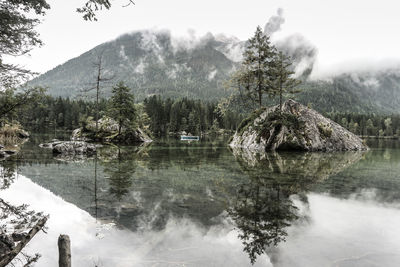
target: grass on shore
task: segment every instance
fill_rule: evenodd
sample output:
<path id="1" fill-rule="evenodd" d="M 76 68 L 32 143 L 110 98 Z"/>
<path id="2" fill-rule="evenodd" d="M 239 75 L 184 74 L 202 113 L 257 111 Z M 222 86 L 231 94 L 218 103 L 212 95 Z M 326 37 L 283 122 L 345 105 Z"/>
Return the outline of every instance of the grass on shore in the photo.
<path id="1" fill-rule="evenodd" d="M 18 124 L 9 125 L 11 124 L 5 124 L 4 126 L 0 128 L 0 144 L 6 147 L 9 147 L 14 146 L 19 144 L 25 140 L 19 137 L 20 136 L 19 134 L 22 130 L 21 126 Z"/>

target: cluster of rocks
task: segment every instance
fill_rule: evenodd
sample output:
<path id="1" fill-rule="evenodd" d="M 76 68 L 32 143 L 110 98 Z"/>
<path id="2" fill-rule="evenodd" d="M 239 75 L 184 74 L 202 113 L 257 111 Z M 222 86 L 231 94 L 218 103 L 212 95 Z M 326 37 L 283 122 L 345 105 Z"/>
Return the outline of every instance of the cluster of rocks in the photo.
<path id="1" fill-rule="evenodd" d="M 260 152 L 271 150 L 289 150 L 312 151 L 352 151 L 367 150 L 368 148 L 359 137 L 349 131 L 338 124 L 320 114 L 314 110 L 307 107 L 293 100 L 288 100 L 283 104 L 281 112 L 278 105 L 276 106 L 259 111 L 240 125 L 230 144 L 231 147 L 238 147 Z"/>

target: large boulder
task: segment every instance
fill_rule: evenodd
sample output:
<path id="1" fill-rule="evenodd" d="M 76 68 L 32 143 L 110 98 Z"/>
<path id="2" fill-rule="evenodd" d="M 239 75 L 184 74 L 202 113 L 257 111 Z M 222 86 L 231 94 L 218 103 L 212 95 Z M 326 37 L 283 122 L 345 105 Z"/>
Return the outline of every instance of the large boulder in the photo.
<path id="1" fill-rule="evenodd" d="M 239 147 L 261 152 L 271 150 L 289 150 L 312 151 L 350 151 L 367 150 L 368 148 L 359 137 L 344 128 L 338 124 L 320 114 L 314 110 L 307 107 L 293 100 L 288 100 L 283 104 L 281 113 L 278 106 L 262 109 L 256 112 L 249 118 L 242 122 L 229 145 L 232 147 Z"/>

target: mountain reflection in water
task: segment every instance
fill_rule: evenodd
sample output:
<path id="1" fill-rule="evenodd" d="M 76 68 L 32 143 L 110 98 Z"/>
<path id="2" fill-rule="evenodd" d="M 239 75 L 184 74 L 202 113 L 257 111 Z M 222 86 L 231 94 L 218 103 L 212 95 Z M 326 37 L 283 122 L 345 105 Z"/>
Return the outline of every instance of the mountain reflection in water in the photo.
<path id="1" fill-rule="evenodd" d="M 102 262 L 103 266 L 140 266 L 190 264 L 197 266 L 241 266 L 253 263 L 257 266 L 322 266 L 348 256 L 348 252 L 361 253 L 367 249 L 375 249 L 379 236 L 372 234 L 367 247 L 357 246 L 350 249 L 332 234 L 322 235 L 323 231 L 317 231 L 320 241 L 316 242 L 309 233 L 322 227 L 317 222 L 332 220 L 331 225 L 338 231 L 345 227 L 337 219 L 336 208 L 345 202 L 337 203 L 337 197 L 348 199 L 350 207 L 358 209 L 361 204 L 352 203 L 373 192 L 378 196 L 396 195 L 400 186 L 400 178 L 396 173 L 400 168 L 396 163 L 400 156 L 399 150 L 376 149 L 365 153 L 271 153 L 254 155 L 241 151 L 229 151 L 224 140 L 186 144 L 173 141 L 152 144 L 140 147 L 123 147 L 105 146 L 94 158 L 53 158 L 51 152 L 37 148 L 36 141 L 25 144 L 22 154 L 15 161 L 3 162 L 2 185 L 8 185 L 0 193 L 0 197 L 9 198 L 19 203 L 24 200 L 36 210 L 50 213 L 49 236 L 41 236 L 39 241 L 31 243 L 43 256 L 43 263 L 53 264 L 53 248 L 39 244 L 53 243 L 59 233 L 68 233 L 72 235 L 73 253 L 76 266 L 85 266 L 84 262 Z M 400 262 L 396 257 L 379 254 L 368 257 L 370 262 Z M 369 172 L 361 170 L 374 163 L 374 169 L 380 173 L 380 177 L 369 177 Z M 348 233 L 348 243 L 360 242 L 367 238 Z M 388 246 L 389 250 L 400 242 L 400 236 L 395 232 Z M 383 208 L 375 211 L 383 217 L 375 220 L 392 222 Z M 324 250 L 324 244 L 331 248 L 332 253 L 318 257 L 318 249 Z M 360 223 L 346 211 L 343 220 Z M 307 250 L 314 258 L 315 264 L 306 256 L 297 254 Z M 29 178 L 11 178 L 18 168 L 18 173 Z M 293 261 L 293 255 L 301 256 L 303 261 Z M 394 218 L 400 218 L 398 211 L 391 210 Z M 368 227 L 363 225 L 356 228 L 368 231 Z M 334 198 L 319 194 L 329 192 Z M 70 213 L 66 221 L 64 210 Z M 323 210 L 324 203 L 331 210 Z M 338 243 L 330 244 L 332 238 Z M 372 185 L 379 185 L 371 191 Z M 47 199 L 44 203 L 38 199 Z M 52 201 L 59 204 L 50 205 Z M 379 227 L 378 221 L 374 226 Z"/>

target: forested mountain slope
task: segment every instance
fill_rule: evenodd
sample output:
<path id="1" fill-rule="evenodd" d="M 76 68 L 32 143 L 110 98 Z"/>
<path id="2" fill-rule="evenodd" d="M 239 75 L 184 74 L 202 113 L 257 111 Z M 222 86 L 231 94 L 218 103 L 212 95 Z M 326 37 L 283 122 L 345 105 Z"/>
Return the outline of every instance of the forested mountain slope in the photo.
<path id="1" fill-rule="evenodd" d="M 173 39 L 168 32 L 161 32 L 143 31 L 122 36 L 114 41 L 102 44 L 76 58 L 72 59 L 31 81 L 30 85 L 40 85 L 49 87 L 49 94 L 54 96 L 73 97 L 82 95 L 81 91 L 91 87 L 96 79 L 96 69 L 93 65 L 97 60 L 98 55 L 103 54 L 104 77 L 114 77 L 111 85 L 119 81 L 124 81 L 133 89 L 137 99 L 141 100 L 148 96 L 156 94 L 174 98 L 184 96 L 209 100 L 215 100 L 227 95 L 223 87 L 222 82 L 228 79 L 231 72 L 235 70 L 237 63 L 230 59 L 223 52 L 230 43 L 219 41 L 210 34 L 195 43 Z M 110 85 L 103 91 L 106 98 L 111 92 Z"/>
<path id="2" fill-rule="evenodd" d="M 305 104 L 311 103 L 316 110 L 324 112 L 345 112 L 368 113 L 400 113 L 400 70 L 384 70 L 377 72 L 369 72 L 345 74 L 340 75 L 333 78 L 329 81 L 311 81 L 303 83 L 300 87 L 303 91 L 296 97 L 299 101 Z"/>

